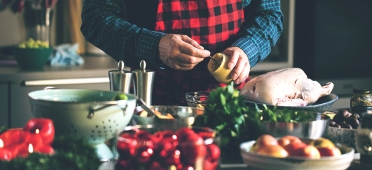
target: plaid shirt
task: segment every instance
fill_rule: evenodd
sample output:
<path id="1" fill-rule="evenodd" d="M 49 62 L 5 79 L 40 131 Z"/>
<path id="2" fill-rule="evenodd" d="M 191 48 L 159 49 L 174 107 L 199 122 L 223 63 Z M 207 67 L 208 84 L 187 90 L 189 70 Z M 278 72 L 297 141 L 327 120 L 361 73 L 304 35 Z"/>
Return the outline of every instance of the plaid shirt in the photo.
<path id="1" fill-rule="evenodd" d="M 154 26 L 157 24 L 158 0 L 108 0 L 104 1 L 100 0 L 85 0 L 83 8 L 82 17 L 83 23 L 81 28 L 82 32 L 87 40 L 104 51 L 109 55 L 118 61 L 123 60 L 127 66 L 137 69 L 141 60 L 146 60 L 148 69 L 161 70 L 168 70 L 169 68 L 163 65 L 158 59 L 158 44 L 160 40 L 167 32 L 155 31 Z M 212 53 L 221 52 L 227 47 L 234 46 L 240 47 L 248 55 L 251 68 L 259 62 L 266 58 L 272 48 L 275 44 L 282 32 L 282 14 L 280 8 L 280 0 L 243 0 L 241 5 L 244 10 L 244 15 L 245 19 L 240 28 L 239 33 L 226 41 L 217 42 L 213 47 L 208 43 L 203 43 L 202 39 L 195 38 Z M 205 90 L 208 85 L 215 83 L 213 77 L 207 72 L 175 72 L 171 75 L 163 75 L 159 70 L 155 75 L 155 79 L 154 86 L 160 86 L 166 84 L 174 88 L 167 88 L 166 93 L 178 94 L 174 96 L 169 96 L 163 101 L 159 101 L 160 104 L 180 104 L 179 98 L 184 98 L 184 93 L 190 91 Z M 207 61 L 203 62 L 194 69 L 204 69 Z M 153 100 L 154 105 L 158 100 Z M 186 31 L 181 33 L 188 34 Z M 165 92 L 157 92 L 161 94 Z"/>

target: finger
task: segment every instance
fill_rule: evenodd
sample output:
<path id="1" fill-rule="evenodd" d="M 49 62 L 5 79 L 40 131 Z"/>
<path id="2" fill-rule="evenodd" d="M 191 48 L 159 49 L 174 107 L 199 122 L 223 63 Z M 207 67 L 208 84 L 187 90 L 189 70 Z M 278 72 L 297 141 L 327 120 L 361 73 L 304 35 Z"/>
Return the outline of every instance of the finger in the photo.
<path id="1" fill-rule="evenodd" d="M 249 63 L 244 60 L 245 59 L 240 59 L 238 62 L 237 66 L 234 69 L 232 74 L 233 74 L 237 75 L 235 79 L 231 78 L 232 79 L 233 79 L 236 84 L 239 84 L 247 79 L 249 74 L 250 68 Z"/>
<path id="2" fill-rule="evenodd" d="M 210 51 L 206 50 L 203 50 L 195 48 L 192 45 L 186 43 L 182 44 L 179 48 L 180 52 L 186 54 L 190 56 L 192 56 L 200 58 L 205 58 L 210 56 Z"/>
<path id="3" fill-rule="evenodd" d="M 182 40 L 186 43 L 190 44 L 194 47 L 202 50 L 205 48 L 202 46 L 196 41 L 189 37 L 185 35 L 183 35 L 182 37 L 181 35 L 181 40 Z"/>
<path id="4" fill-rule="evenodd" d="M 177 61 L 181 63 L 188 64 L 193 64 L 195 65 L 202 61 L 203 61 L 204 58 L 197 57 L 182 53 L 180 53 L 176 58 Z"/>
<path id="5" fill-rule="evenodd" d="M 228 63 L 228 67 L 229 69 L 233 69 L 236 65 L 237 61 L 238 63 L 239 57 L 239 53 L 235 52 L 233 52 L 229 54 L 230 58 L 230 59 Z"/>

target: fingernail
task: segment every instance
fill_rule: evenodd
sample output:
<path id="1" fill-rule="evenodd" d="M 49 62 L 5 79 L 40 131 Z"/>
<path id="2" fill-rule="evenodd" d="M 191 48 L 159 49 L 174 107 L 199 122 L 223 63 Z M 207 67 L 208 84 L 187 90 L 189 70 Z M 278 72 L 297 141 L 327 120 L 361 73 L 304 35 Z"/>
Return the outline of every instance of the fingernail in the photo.
<path id="1" fill-rule="evenodd" d="M 238 80 L 235 80 L 237 78 L 237 74 L 233 74 L 231 78 L 234 80 L 236 81 Z"/>
<path id="2" fill-rule="evenodd" d="M 233 69 L 234 65 L 231 61 L 228 65 L 229 70 L 230 69 Z"/>

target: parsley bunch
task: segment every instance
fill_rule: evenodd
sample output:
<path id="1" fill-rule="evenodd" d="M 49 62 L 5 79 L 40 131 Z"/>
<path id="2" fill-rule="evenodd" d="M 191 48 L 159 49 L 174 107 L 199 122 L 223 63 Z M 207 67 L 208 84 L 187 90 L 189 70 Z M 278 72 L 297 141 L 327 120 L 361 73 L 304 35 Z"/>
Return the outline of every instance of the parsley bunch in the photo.
<path id="1" fill-rule="evenodd" d="M 56 136 L 52 145 L 56 153 L 53 155 L 40 154 L 35 152 L 30 154 L 25 158 L 16 158 L 9 161 L 0 161 L 0 169 L 13 170 L 77 170 L 97 170 L 101 164 L 99 159 L 94 148 L 89 144 L 87 140 L 81 137 L 71 136 Z"/>

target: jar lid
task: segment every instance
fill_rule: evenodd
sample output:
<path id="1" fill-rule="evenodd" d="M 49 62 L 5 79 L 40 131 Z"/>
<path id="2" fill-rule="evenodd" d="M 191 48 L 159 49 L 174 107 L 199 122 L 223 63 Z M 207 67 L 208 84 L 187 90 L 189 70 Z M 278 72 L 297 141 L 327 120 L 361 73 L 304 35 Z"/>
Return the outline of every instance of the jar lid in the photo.
<path id="1" fill-rule="evenodd" d="M 353 89 L 353 93 L 357 93 L 368 94 L 370 93 L 370 90 L 368 89 Z"/>

